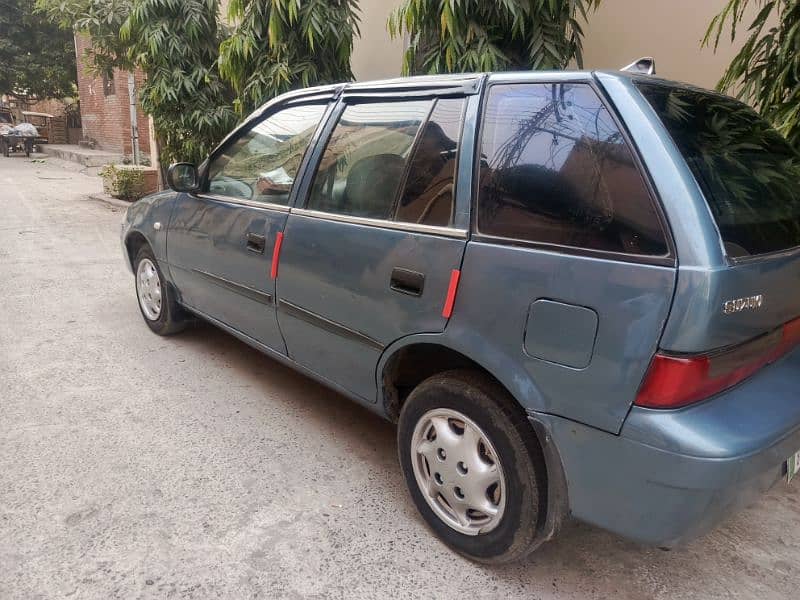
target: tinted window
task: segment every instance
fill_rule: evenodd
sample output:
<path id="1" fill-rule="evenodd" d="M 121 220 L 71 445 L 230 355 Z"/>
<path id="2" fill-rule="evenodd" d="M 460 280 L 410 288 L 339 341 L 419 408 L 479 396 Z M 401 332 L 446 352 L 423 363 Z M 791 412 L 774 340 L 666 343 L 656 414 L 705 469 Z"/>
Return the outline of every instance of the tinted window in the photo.
<path id="1" fill-rule="evenodd" d="M 370 218 L 387 219 L 391 217 L 394 203 L 417 132 L 429 113 L 431 101 L 411 101 L 406 102 L 358 104 L 346 107 L 329 140 L 314 179 L 307 207 L 311 209 Z"/>
<path id="2" fill-rule="evenodd" d="M 766 253 L 800 246 L 800 158 L 783 137 L 749 107 L 730 98 L 697 90 L 639 83 L 639 88 L 656 111 L 687 162 L 703 192 L 716 221 L 729 256 L 738 257 Z"/>
<path id="3" fill-rule="evenodd" d="M 523 240 L 616 252 L 665 256 L 667 248 L 658 217 L 644 182 L 616 124 L 591 87 L 585 84 L 526 84 L 491 86 L 484 122 L 481 146 L 478 228 L 481 233 Z"/>
<path id="4" fill-rule="evenodd" d="M 454 203 L 454 182 L 458 145 L 460 137 L 464 99 L 439 99 L 436 104 L 415 148 L 404 187 L 395 214 L 395 219 L 399 221 L 439 226 L 451 225 Z"/>
<path id="5" fill-rule="evenodd" d="M 307 147 L 325 111 L 325 105 L 306 105 L 287 108 L 266 118 L 227 147 L 210 165 L 208 191 L 215 194 L 271 203 L 285 204 Z"/>

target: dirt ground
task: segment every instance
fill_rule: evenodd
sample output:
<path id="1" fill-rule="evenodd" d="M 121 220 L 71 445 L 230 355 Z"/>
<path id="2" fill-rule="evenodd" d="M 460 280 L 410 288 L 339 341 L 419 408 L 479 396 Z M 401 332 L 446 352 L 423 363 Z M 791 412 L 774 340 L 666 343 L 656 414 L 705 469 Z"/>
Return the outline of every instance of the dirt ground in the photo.
<path id="1" fill-rule="evenodd" d="M 123 210 L 89 197 L 100 192 L 100 180 L 46 161 L 0 158 L 0 589 L 0 598 L 414 598 L 669 599 L 756 598 L 760 600 L 798 598 L 800 587 L 800 483 L 778 485 L 761 500 L 707 536 L 683 548 L 667 552 L 634 544 L 584 524 L 569 523 L 558 539 L 521 564 L 498 568 L 475 565 L 451 553 L 429 533 L 407 497 L 396 458 L 393 426 L 212 327 L 203 325 L 171 338 L 156 337 L 143 323 L 135 301 L 132 277 L 125 269 L 118 239 Z"/>

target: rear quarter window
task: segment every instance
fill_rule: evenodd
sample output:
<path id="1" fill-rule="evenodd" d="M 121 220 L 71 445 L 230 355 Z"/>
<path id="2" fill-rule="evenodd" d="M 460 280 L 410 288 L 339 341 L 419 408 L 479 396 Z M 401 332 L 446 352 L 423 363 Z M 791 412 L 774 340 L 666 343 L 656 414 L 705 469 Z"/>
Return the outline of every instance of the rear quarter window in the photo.
<path id="1" fill-rule="evenodd" d="M 481 135 L 477 228 L 481 234 L 554 245 L 636 255 L 663 256 L 668 253 L 665 235 L 646 185 L 620 130 L 590 84 L 527 84 L 495 85 L 490 88 Z"/>
<path id="2" fill-rule="evenodd" d="M 671 85 L 639 82 L 637 87 L 658 115 L 693 174 L 716 222 L 728 257 L 739 258 L 775 252 L 800 246 L 800 159 L 785 139 L 750 107 L 729 97 L 701 90 Z"/>

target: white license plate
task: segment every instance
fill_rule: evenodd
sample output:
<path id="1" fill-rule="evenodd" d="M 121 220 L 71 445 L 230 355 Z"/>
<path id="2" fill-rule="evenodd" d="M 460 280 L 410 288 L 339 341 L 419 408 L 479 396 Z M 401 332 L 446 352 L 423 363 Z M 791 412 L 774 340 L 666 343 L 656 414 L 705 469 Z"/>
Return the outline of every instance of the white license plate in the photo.
<path id="1" fill-rule="evenodd" d="M 787 481 L 791 482 L 794 477 L 800 470 L 800 450 L 793 455 L 788 458 L 787 463 Z"/>

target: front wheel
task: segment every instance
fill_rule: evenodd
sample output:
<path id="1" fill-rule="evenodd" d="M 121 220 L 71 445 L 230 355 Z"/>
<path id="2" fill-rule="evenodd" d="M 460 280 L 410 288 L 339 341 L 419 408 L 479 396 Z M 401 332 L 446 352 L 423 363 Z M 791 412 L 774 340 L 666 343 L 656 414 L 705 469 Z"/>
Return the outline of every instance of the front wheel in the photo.
<path id="1" fill-rule="evenodd" d="M 426 522 L 449 547 L 473 560 L 486 563 L 505 563 L 521 559 L 540 545 L 546 509 L 546 473 L 543 456 L 535 435 L 523 412 L 506 390 L 482 373 L 469 371 L 451 371 L 432 376 L 414 389 L 403 406 L 398 425 L 398 446 L 400 462 L 412 499 Z"/>
<path id="2" fill-rule="evenodd" d="M 134 261 L 135 283 L 138 302 L 141 313 L 148 327 L 154 332 L 160 335 L 168 335 L 176 333 L 184 329 L 186 325 L 186 318 L 182 310 L 176 301 L 171 287 L 165 280 L 151 249 L 147 246 L 143 246 L 138 252 Z"/>

